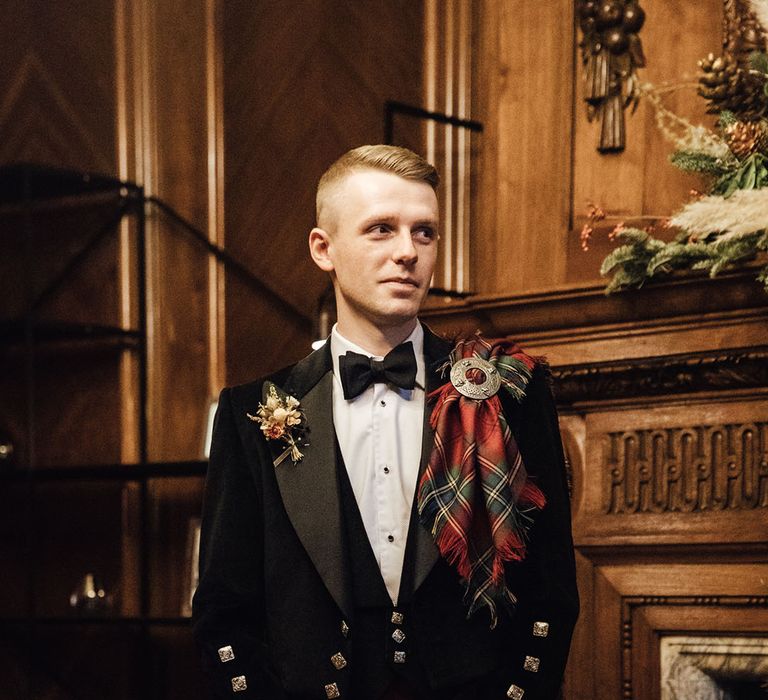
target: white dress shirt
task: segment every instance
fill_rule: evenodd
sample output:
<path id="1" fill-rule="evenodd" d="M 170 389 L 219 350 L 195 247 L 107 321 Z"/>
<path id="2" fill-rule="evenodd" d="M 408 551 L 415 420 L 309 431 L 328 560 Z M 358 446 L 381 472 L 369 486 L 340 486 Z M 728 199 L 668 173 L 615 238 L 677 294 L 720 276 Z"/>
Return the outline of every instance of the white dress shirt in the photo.
<path id="1" fill-rule="evenodd" d="M 423 352 L 424 331 L 418 322 L 416 327 L 406 341 L 412 341 L 417 365 L 416 386 L 412 391 L 382 383 L 371 384 L 360 396 L 348 401 L 344 399 L 339 370 L 339 357 L 350 350 L 377 359 L 382 359 L 343 337 L 334 325 L 330 338 L 333 361 L 333 416 L 336 435 L 366 532 L 393 604 L 397 604 L 411 512 L 417 481 L 421 452 L 426 373 Z"/>

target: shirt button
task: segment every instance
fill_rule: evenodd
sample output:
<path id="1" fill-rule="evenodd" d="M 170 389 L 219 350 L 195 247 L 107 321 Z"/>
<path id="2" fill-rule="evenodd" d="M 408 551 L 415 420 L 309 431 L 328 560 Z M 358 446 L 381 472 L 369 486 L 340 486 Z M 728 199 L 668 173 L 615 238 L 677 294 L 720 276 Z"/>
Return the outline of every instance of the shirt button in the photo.
<path id="1" fill-rule="evenodd" d="M 386 402 L 385 400 L 381 400 L 380 403 L 380 405 L 384 407 L 385 405 L 386 407 Z"/>
<path id="2" fill-rule="evenodd" d="M 392 535 L 388 535 L 387 539 L 389 543 L 394 542 L 394 536 Z"/>
<path id="3" fill-rule="evenodd" d="M 383 469 L 384 473 L 387 474 L 391 471 L 390 470 L 388 466 L 384 466 Z"/>

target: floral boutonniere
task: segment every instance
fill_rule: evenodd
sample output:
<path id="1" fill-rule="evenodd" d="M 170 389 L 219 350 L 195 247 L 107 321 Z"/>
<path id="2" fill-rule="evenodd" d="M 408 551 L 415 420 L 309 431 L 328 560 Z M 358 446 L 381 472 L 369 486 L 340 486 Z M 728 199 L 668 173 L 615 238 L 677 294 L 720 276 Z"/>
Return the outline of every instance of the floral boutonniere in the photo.
<path id="1" fill-rule="evenodd" d="M 259 403 L 256 415 L 246 413 L 249 419 L 259 424 L 262 432 L 267 440 L 279 440 L 286 444 L 287 448 L 275 461 L 275 466 L 279 465 L 289 454 L 294 464 L 304 457 L 299 447 L 306 429 L 306 420 L 299 401 L 291 395 L 279 396 L 275 384 L 269 383 L 266 393 L 266 403 Z"/>

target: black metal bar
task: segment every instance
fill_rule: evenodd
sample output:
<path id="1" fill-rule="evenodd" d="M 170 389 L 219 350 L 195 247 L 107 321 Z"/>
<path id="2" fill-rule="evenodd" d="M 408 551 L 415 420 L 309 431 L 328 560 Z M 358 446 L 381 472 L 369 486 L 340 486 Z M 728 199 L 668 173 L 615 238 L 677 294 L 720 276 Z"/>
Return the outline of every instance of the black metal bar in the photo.
<path id="1" fill-rule="evenodd" d="M 482 132 L 484 128 L 482 122 L 452 116 L 444 113 L 431 111 L 418 107 L 397 101 L 387 101 L 385 104 L 385 127 L 387 143 L 391 143 L 392 137 L 392 124 L 395 113 L 403 114 L 433 121 L 438 123 L 445 124 L 467 129 L 474 132 Z"/>
<path id="2" fill-rule="evenodd" d="M 394 113 L 391 108 L 392 102 L 385 102 L 384 107 L 384 143 L 386 144 L 393 145 L 394 133 Z"/>
<path id="3" fill-rule="evenodd" d="M 137 218 L 136 239 L 138 288 L 137 292 L 139 343 L 138 371 L 139 375 L 139 437 L 139 461 L 143 464 L 147 462 L 148 456 L 147 406 L 148 398 L 148 354 L 147 301 L 146 260 L 146 217 L 144 192 L 143 188 L 139 188 L 139 197 L 136 203 Z"/>
<path id="4" fill-rule="evenodd" d="M 53 616 L 36 618 L 35 622 L 40 625 L 47 625 L 122 626 L 133 626 L 137 627 L 143 624 L 162 626 L 191 626 L 191 617 L 169 617 L 143 618 L 139 616 L 113 616 L 99 617 Z M 20 617 L 0 617 L 0 622 L 6 625 L 13 624 L 24 624 L 28 618 Z"/>
<path id="5" fill-rule="evenodd" d="M 463 299 L 474 295 L 475 292 L 467 291 L 469 292 L 464 292 L 436 287 L 431 287 L 428 291 L 429 296 L 438 296 Z"/>
<path id="6" fill-rule="evenodd" d="M 33 649 L 35 645 L 35 627 L 34 618 L 36 610 L 35 583 L 38 566 L 36 554 L 36 532 L 37 524 L 34 511 L 35 497 L 35 484 L 28 479 L 25 490 L 29 507 L 25 508 L 24 521 L 24 561 L 26 572 L 27 589 L 25 593 L 25 611 L 26 617 L 24 633 L 26 638 L 26 645 L 23 659 L 25 666 L 24 672 L 26 696 L 32 699 L 32 689 Z M 35 435 L 36 425 L 34 408 L 36 389 L 34 341 L 31 316 L 24 318 L 26 401 L 27 443 L 27 474 L 36 461 Z M 32 286 L 33 232 L 31 203 L 32 199 L 30 173 L 25 170 L 23 184 L 23 201 L 27 206 L 24 216 L 24 263 L 26 275 L 26 302 L 29 309 L 32 298 Z"/>
<path id="7" fill-rule="evenodd" d="M 169 205 L 162 200 L 154 196 L 149 196 L 146 200 L 156 206 L 189 233 L 217 259 L 235 272 L 252 287 L 275 303 L 283 307 L 310 333 L 313 327 L 313 319 L 302 310 L 283 297 L 263 280 L 253 273 L 227 251 L 211 242 L 205 234 L 184 218 Z"/>
<path id="8" fill-rule="evenodd" d="M 0 473 L 0 483 L 10 483 L 32 481 L 39 483 L 76 480 L 113 481 L 139 481 L 144 479 L 163 478 L 184 478 L 205 476 L 207 466 L 207 461 L 182 461 L 176 462 L 133 464 L 120 463 L 108 465 L 69 467 L 52 467 L 43 469 L 11 471 Z"/>
<path id="9" fill-rule="evenodd" d="M 147 415 L 148 393 L 148 343 L 147 280 L 146 201 L 143 188 L 140 188 L 137 212 L 136 234 L 138 291 L 138 325 L 140 332 L 138 364 L 139 382 L 138 421 L 139 461 L 142 466 L 146 465 L 148 458 L 148 436 Z M 150 614 L 151 602 L 150 575 L 150 556 L 149 549 L 151 541 L 149 486 L 147 477 L 139 479 L 139 512 L 140 526 L 138 562 L 139 566 L 139 597 L 141 621 L 140 628 L 140 662 L 141 688 L 143 695 L 147 698 L 151 687 L 151 655 L 150 650 L 151 638 L 149 628 L 145 621 Z"/>
<path id="10" fill-rule="evenodd" d="M 75 256 L 74 255 L 61 271 L 35 299 L 32 303 L 29 313 L 33 313 L 43 304 L 45 300 L 53 294 L 74 270 L 85 261 L 90 254 L 106 236 L 119 222 L 130 207 L 130 203 L 124 201 L 121 205 L 116 214 L 107 221 Z"/>
<path id="11" fill-rule="evenodd" d="M 52 321 L 52 322 L 32 323 L 32 338 L 36 345 L 60 342 L 68 342 L 114 340 L 127 343 L 139 340 L 140 332 L 136 330 L 98 324 L 83 324 Z M 0 322 L 0 344 L 10 348 L 26 341 L 27 319 L 20 321 Z"/>

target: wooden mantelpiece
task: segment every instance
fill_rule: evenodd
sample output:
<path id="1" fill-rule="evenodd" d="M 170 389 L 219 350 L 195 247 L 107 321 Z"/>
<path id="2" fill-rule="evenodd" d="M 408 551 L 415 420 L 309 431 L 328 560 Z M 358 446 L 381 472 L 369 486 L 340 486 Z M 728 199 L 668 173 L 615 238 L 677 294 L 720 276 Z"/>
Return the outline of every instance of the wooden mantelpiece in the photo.
<path id="1" fill-rule="evenodd" d="M 573 286 L 515 296 L 486 296 L 457 301 L 432 300 L 424 318 L 434 330 L 449 334 L 480 329 L 487 335 L 512 336 L 533 354 L 548 356 L 561 415 L 561 430 L 572 473 L 573 524 L 582 606 L 566 678 L 566 699 L 645 699 L 660 698 L 659 639 L 668 634 L 768 636 L 768 297 L 749 270 L 712 279 L 690 275 L 606 298 L 602 286 Z"/>
<path id="2" fill-rule="evenodd" d="M 722 275 L 712 279 L 697 274 L 649 285 L 643 289 L 605 296 L 603 284 L 561 286 L 556 289 L 517 295 L 483 295 L 460 300 L 432 298 L 422 315 L 434 331 L 447 333 L 470 332 L 480 328 L 488 336 L 511 335 L 520 343 L 535 351 L 546 350 L 551 364 L 555 365 L 683 352 L 679 347 L 655 344 L 672 333 L 713 328 L 733 329 L 730 334 L 723 332 L 696 342 L 697 349 L 708 349 L 768 344 L 768 296 L 754 279 L 754 273 L 750 271 Z M 630 337 L 637 340 L 651 334 L 655 339 L 654 343 L 638 342 L 629 347 L 621 340 Z"/>

